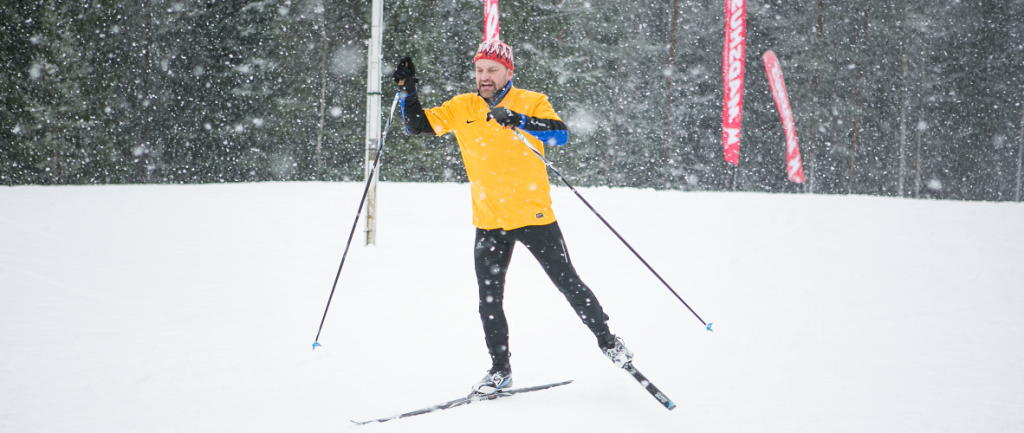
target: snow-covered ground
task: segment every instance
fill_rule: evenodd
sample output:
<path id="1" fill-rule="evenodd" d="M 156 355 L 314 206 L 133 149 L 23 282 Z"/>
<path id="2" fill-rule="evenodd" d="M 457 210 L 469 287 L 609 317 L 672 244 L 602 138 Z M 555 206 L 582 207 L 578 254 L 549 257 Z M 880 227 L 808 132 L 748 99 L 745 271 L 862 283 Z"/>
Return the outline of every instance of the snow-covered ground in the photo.
<path id="1" fill-rule="evenodd" d="M 361 191 L 361 183 L 263 183 L 255 184 L 0 188 L 0 432 L 534 432 L 557 431 L 620 432 L 1020 432 L 1024 426 L 1024 204 L 920 201 L 876 197 L 711 193 L 595 188 L 580 191 L 716 330 L 710 334 L 567 189 L 554 189 L 555 208 L 577 269 L 605 306 L 612 327 L 636 354 L 635 364 L 680 406 L 668 412 L 631 378 L 602 357 L 593 339 L 524 248 L 514 256 L 506 293 L 516 385 L 525 386 L 574 378 L 570 386 L 359 428 L 348 422 L 387 416 L 456 398 L 483 375 L 489 364 L 477 315 L 468 184 L 380 184 L 378 246 L 353 245 L 321 336 L 322 348 L 311 349 Z"/>

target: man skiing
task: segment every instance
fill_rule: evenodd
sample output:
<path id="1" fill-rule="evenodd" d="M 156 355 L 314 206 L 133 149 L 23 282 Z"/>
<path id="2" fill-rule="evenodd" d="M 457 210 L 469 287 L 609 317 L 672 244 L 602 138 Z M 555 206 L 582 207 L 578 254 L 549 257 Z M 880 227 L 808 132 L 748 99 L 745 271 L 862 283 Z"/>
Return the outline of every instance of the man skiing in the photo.
<path id="1" fill-rule="evenodd" d="M 479 289 L 479 311 L 492 364 L 491 370 L 472 388 L 474 393 L 489 394 L 512 386 L 507 320 L 502 306 L 505 278 L 514 245 L 518 241 L 530 251 L 585 324 L 595 335 L 604 354 L 621 368 L 634 356 L 609 329 L 606 316 L 596 297 L 578 276 L 569 258 L 564 241 L 551 207 L 550 188 L 545 165 L 517 136 L 513 129 L 521 130 L 536 150 L 543 153 L 545 144 L 564 145 L 568 139 L 568 130 L 543 94 L 516 88 L 512 83 L 514 67 L 512 47 L 496 39 L 482 43 L 474 56 L 476 92 L 457 95 L 438 107 L 423 110 L 416 91 L 415 67 L 409 56 L 400 60 L 393 77 L 401 92 L 401 105 L 407 131 L 414 135 L 441 135 L 452 132 L 456 137 L 471 186 L 474 224 L 476 228 L 474 257 Z"/>

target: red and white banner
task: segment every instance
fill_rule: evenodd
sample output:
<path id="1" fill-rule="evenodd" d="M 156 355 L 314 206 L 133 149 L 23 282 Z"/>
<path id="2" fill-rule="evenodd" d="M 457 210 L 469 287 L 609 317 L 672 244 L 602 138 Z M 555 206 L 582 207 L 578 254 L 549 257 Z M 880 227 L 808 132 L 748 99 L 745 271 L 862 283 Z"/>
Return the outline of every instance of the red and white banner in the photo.
<path id="1" fill-rule="evenodd" d="M 779 62 L 775 54 L 770 50 L 763 55 L 763 59 L 774 100 L 780 114 L 784 129 L 787 161 L 787 174 L 790 181 L 801 184 L 805 181 L 799 147 L 796 134 L 793 115 Z"/>
<path id="2" fill-rule="evenodd" d="M 725 37 L 723 60 L 724 101 L 723 108 L 723 143 L 725 160 L 736 166 L 739 161 L 739 145 L 742 116 L 744 72 L 745 65 L 746 23 L 746 0 L 726 0 L 726 14 Z"/>
<path id="3" fill-rule="evenodd" d="M 484 0 L 484 42 L 500 39 L 499 21 L 498 0 Z"/>

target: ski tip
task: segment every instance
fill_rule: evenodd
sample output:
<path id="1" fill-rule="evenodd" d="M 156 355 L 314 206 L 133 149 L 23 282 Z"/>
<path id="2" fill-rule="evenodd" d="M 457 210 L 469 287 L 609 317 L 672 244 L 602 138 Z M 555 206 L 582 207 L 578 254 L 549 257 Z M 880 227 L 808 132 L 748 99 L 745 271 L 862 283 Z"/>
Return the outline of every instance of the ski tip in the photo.
<path id="1" fill-rule="evenodd" d="M 666 406 L 669 411 L 674 410 L 676 407 L 676 405 L 671 401 L 670 400 Z"/>
<path id="2" fill-rule="evenodd" d="M 318 347 L 321 347 L 321 344 L 317 342 L 314 342 L 312 346 L 312 350 L 316 351 L 314 350 Z"/>
<path id="3" fill-rule="evenodd" d="M 712 327 L 713 323 L 708 323 L 706 327 L 707 331 L 714 333 L 713 332 Z"/>

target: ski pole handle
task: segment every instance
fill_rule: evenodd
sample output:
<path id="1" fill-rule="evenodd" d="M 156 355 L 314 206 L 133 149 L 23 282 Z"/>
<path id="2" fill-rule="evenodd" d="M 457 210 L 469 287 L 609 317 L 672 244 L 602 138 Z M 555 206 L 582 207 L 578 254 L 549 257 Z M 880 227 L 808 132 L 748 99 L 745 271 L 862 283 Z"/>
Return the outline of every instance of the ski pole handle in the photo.
<path id="1" fill-rule="evenodd" d="M 403 87 L 406 80 L 404 79 L 402 79 L 398 81 L 398 85 Z M 408 67 L 409 67 L 409 62 L 405 62 L 404 61 L 403 66 Z"/>
<path id="2" fill-rule="evenodd" d="M 407 89 L 407 86 L 414 88 L 418 81 L 415 77 L 416 72 L 414 64 L 411 58 L 407 56 L 399 60 L 394 73 L 392 77 L 401 90 L 410 90 L 410 94 L 412 89 Z"/>

